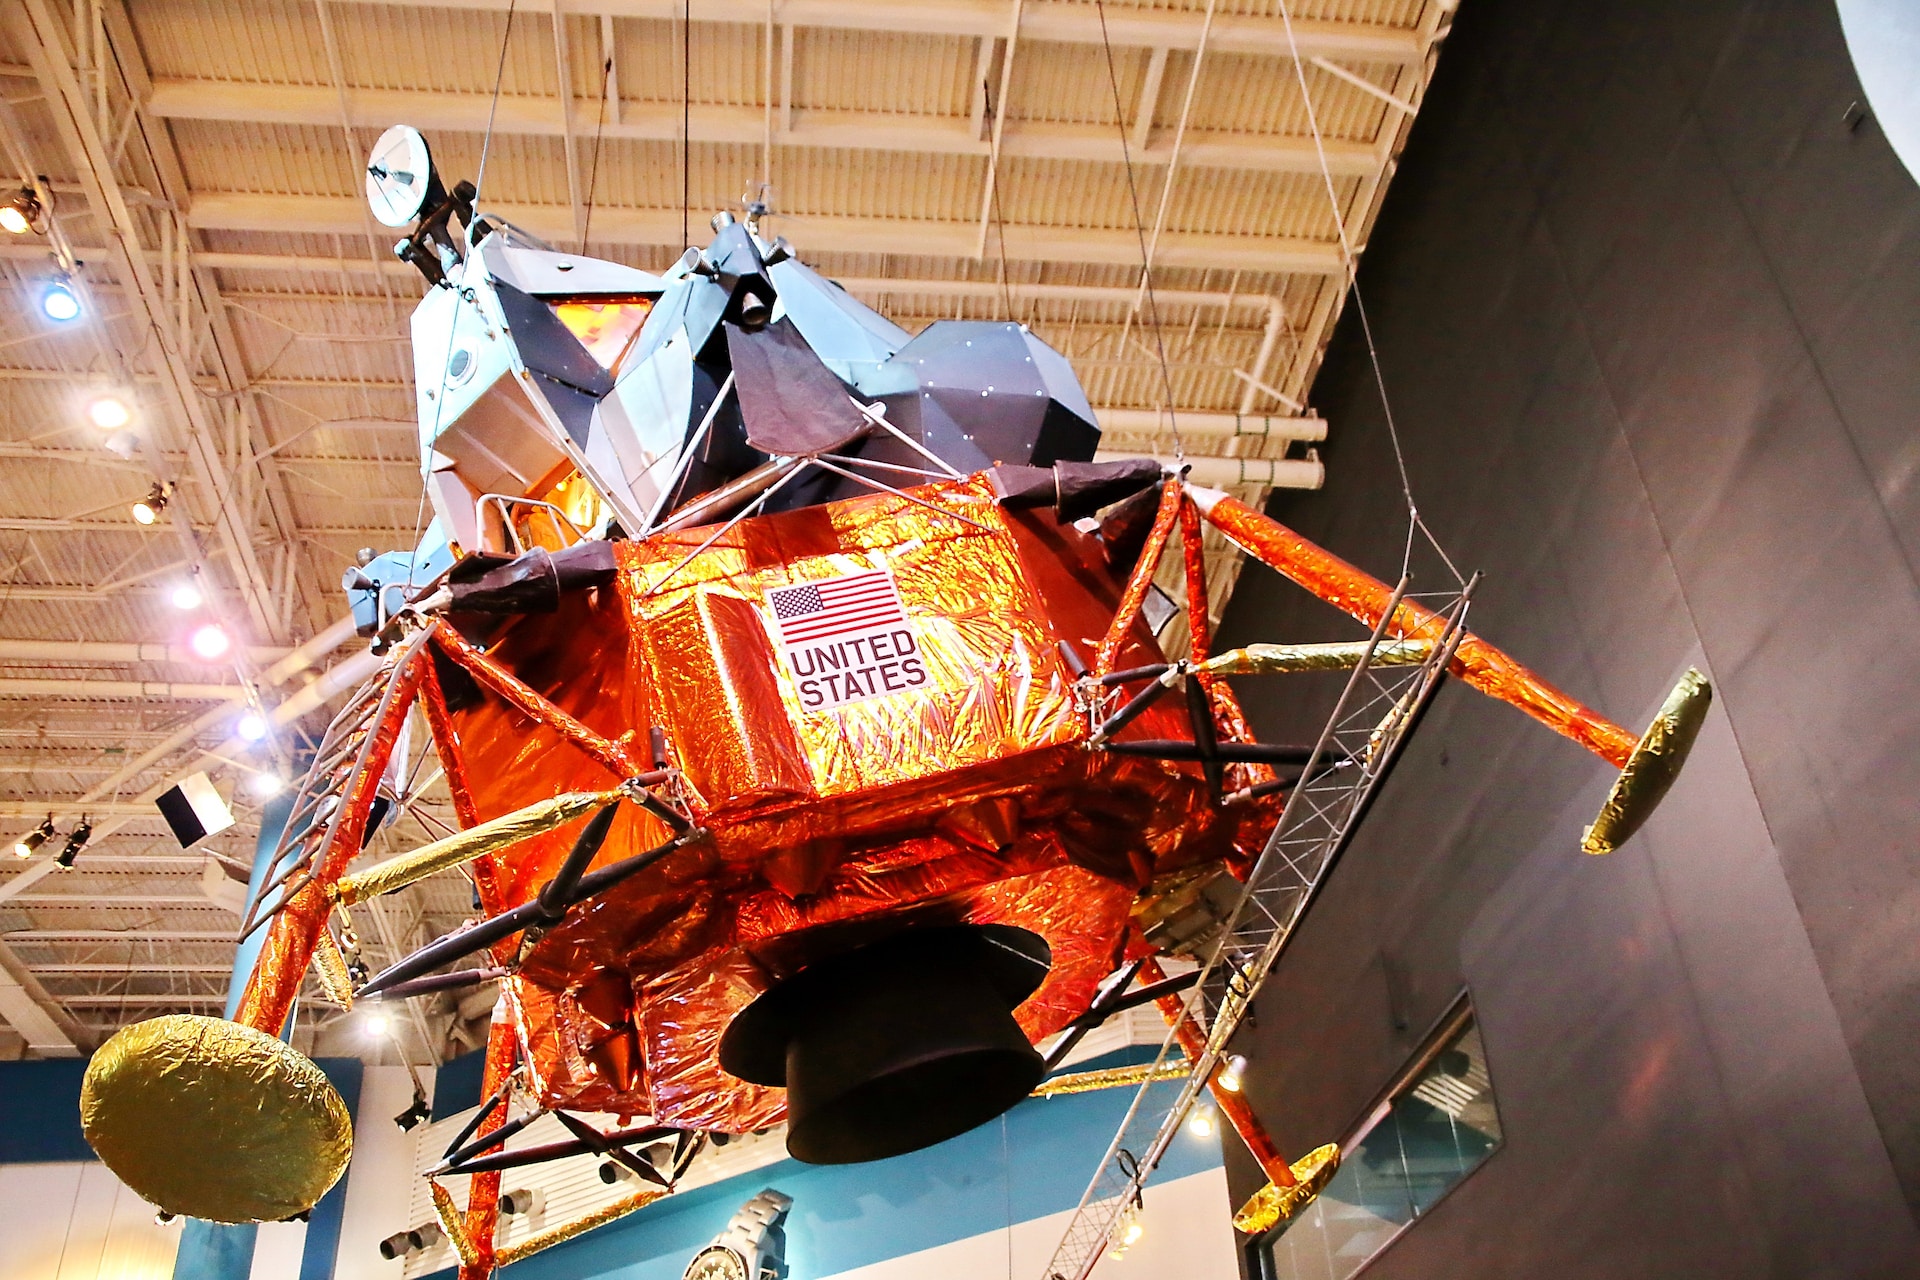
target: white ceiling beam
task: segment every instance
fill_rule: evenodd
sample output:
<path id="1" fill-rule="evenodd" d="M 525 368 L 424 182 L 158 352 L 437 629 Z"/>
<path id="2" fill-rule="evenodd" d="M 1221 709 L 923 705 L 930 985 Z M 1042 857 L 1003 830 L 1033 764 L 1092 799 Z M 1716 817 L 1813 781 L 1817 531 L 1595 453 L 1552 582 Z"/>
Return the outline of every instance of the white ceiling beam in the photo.
<path id="1" fill-rule="evenodd" d="M 353 124 L 374 129 L 401 120 L 425 131 L 484 132 L 491 112 L 495 133 L 565 138 L 596 129 L 599 100 L 574 98 L 570 116 L 553 97 L 502 96 L 495 112 L 490 94 L 408 90 L 352 89 L 343 94 Z M 775 141 L 782 146 L 988 156 L 994 147 L 967 118 L 853 111 L 794 111 L 791 125 L 776 130 Z M 326 87 L 176 79 L 156 79 L 147 112 L 163 118 L 337 127 L 341 97 Z M 1189 132 L 1180 163 L 1201 168 L 1284 173 L 1319 173 L 1320 161 L 1311 138 L 1229 132 Z M 999 154 L 1028 159 L 1121 163 L 1125 152 L 1112 125 L 1005 121 Z M 689 124 L 693 142 L 761 146 L 765 136 L 764 110 L 756 107 L 694 103 Z M 683 117 L 679 103 L 629 103 L 621 120 L 604 125 L 606 138 L 677 143 Z M 1331 139 L 1325 143 L 1328 163 L 1336 177 L 1363 176 L 1378 165 L 1368 143 Z M 1163 146 L 1132 149 L 1133 164 L 1150 168 L 1170 164 L 1173 149 Z"/>
<path id="2" fill-rule="evenodd" d="M 978 227 L 969 222 L 808 215 L 785 220 L 783 228 L 802 252 L 836 252 L 972 259 L 978 247 Z M 224 192 L 198 193 L 189 220 L 196 229 L 276 233 L 351 234 L 358 231 L 360 202 L 357 197 Z M 1338 244 L 1293 237 L 1262 237 L 1168 231 L 1163 237 L 1154 264 L 1171 268 L 1220 269 L 1306 274 L 1336 274 L 1342 269 Z M 1025 262 L 1079 262 L 1137 266 L 1140 242 L 1135 231 L 1018 224 L 1005 226 L 1008 258 Z M 597 242 L 678 246 L 681 242 L 679 209 L 596 208 Z M 532 233 L 555 241 L 568 238 L 572 211 L 563 204 L 522 205 L 500 204 L 488 208 Z"/>
<path id="3" fill-rule="evenodd" d="M 144 334 L 160 359 L 163 389 L 173 423 L 184 436 L 194 478 L 213 507 L 218 537 L 241 593 L 254 629 L 265 637 L 276 631 L 272 586 L 254 554 L 253 535 L 236 508 L 213 417 L 196 384 L 193 362 L 162 288 L 150 268 L 139 225 L 129 207 L 114 170 L 112 147 L 102 136 L 86 89 L 79 83 L 63 43 L 61 21 L 47 0 L 21 0 L 5 7 L 9 31 L 17 46 L 26 49 L 67 155 L 86 189 L 88 204 L 98 224 L 111 229 L 110 257 L 116 277 L 137 298 Z"/>
<path id="4" fill-rule="evenodd" d="M 784 0 L 779 9 L 779 21 L 796 26 L 962 37 L 1004 35 L 1007 15 L 1006 0 Z M 1375 24 L 1294 18 L 1292 31 L 1301 57 L 1321 55 L 1351 62 L 1401 64 L 1415 62 L 1424 55 L 1424 45 L 1414 30 Z M 1105 13 L 1107 36 L 1115 45 L 1190 51 L 1197 47 L 1200 24 L 1198 13 L 1115 6 Z M 1089 5 L 1053 0 L 1030 0 L 1021 23 L 1024 39 L 1096 46 L 1103 43 L 1100 15 Z M 1218 19 L 1212 44 L 1221 52 L 1287 57 L 1290 49 L 1286 26 L 1278 17 L 1225 15 Z M 675 21 L 682 15 L 682 0 L 558 0 L 556 7 L 565 13 Z M 703 0 L 692 9 L 694 22 L 757 24 L 765 20 L 765 0 Z M 358 3 L 388 6 L 505 12 L 515 0 L 347 0 L 341 8 Z"/>
<path id="5" fill-rule="evenodd" d="M 77 678 L 48 678 L 0 677 L 0 699 L 55 698 L 82 700 L 149 699 L 171 699 L 192 701 L 245 702 L 248 695 L 244 686 L 175 682 L 102 680 Z"/>
<path id="6" fill-rule="evenodd" d="M 79 1038 L 62 1025 L 63 1011 L 4 942 L 0 942 L 0 1017 L 25 1039 L 30 1050 L 43 1057 L 78 1057 L 81 1052 Z"/>
<path id="7" fill-rule="evenodd" d="M 184 645 L 82 641 L 59 641 L 0 638 L 0 661 L 16 662 L 109 663 L 179 663 L 205 667 L 210 665 Z M 272 663 L 294 652 L 286 646 L 248 646 L 249 658 L 258 663 Z"/>

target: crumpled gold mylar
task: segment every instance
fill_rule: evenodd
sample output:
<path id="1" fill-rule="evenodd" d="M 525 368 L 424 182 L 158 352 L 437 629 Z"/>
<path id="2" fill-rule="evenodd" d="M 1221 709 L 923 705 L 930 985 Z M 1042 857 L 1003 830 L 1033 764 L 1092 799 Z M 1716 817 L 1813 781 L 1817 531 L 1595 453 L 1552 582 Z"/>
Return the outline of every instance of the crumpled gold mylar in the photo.
<path id="1" fill-rule="evenodd" d="M 393 891 L 436 873 L 543 833 L 621 797 L 622 793 L 618 788 L 604 791 L 564 793 L 456 833 L 341 879 L 335 888 L 335 897 L 346 906 Z"/>
<path id="2" fill-rule="evenodd" d="M 1198 665 L 1201 671 L 1229 675 L 1352 670 L 1367 652 L 1370 641 L 1299 644 L 1258 643 L 1222 653 Z M 1408 666 L 1423 663 L 1433 650 L 1433 641 L 1384 638 L 1373 648 L 1370 666 Z"/>
<path id="3" fill-rule="evenodd" d="M 165 1211 L 217 1222 L 279 1221 L 309 1210 L 344 1173 L 352 1148 L 351 1118 L 342 1099 L 315 1063 L 277 1038 L 232 1021 L 196 1015 L 166 1015 L 122 1029 L 95 1052 L 84 1077 L 80 1105 L 84 1135 L 108 1167 L 137 1194 Z"/>
<path id="4" fill-rule="evenodd" d="M 1676 779 L 1700 731 L 1711 702 L 1711 685 L 1697 669 L 1690 668 L 1670 693 L 1614 783 L 1594 823 L 1583 832 L 1582 851 L 1595 856 L 1610 853 L 1632 836 L 1653 812 Z"/>
<path id="5" fill-rule="evenodd" d="M 1235 1229 L 1248 1234 L 1258 1234 L 1291 1217 L 1317 1197 L 1339 1168 L 1341 1152 L 1337 1144 L 1328 1144 L 1311 1151 L 1290 1166 L 1296 1180 L 1293 1186 L 1281 1187 L 1269 1182 L 1246 1201 L 1233 1217 Z"/>

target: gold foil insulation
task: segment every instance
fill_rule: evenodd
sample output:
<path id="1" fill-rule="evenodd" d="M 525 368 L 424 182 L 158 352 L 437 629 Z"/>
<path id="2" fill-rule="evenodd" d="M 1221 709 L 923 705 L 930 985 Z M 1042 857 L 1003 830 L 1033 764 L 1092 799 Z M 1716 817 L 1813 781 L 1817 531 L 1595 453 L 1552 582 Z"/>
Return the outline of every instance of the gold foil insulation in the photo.
<path id="1" fill-rule="evenodd" d="M 1054 1076 L 1044 1081 L 1032 1091 L 1030 1096 L 1038 1098 L 1066 1096 L 1118 1087 L 1136 1087 L 1151 1082 L 1182 1080 L 1191 1072 L 1191 1064 L 1183 1057 L 1155 1065 L 1151 1063 L 1091 1070 Z"/>
<path id="2" fill-rule="evenodd" d="M 348 1108 L 316 1064 L 278 1039 L 232 1021 L 194 1015 L 167 1015 L 122 1029 L 95 1052 L 84 1076 L 80 1105 L 84 1135 L 108 1167 L 138 1195 L 168 1212 L 219 1222 L 278 1221 L 309 1210 L 344 1173 L 353 1145 Z"/>
<path id="3" fill-rule="evenodd" d="M 342 1008 L 350 1010 L 354 1002 L 353 986 L 347 964 L 338 944 L 330 931 L 323 929 L 318 938 L 313 960 L 313 969 L 326 997 Z"/>
<path id="4" fill-rule="evenodd" d="M 338 901 L 349 905 L 399 889 L 442 870 L 449 869 L 567 823 L 596 808 L 619 799 L 623 793 L 618 789 L 594 792 L 569 792 L 528 806 L 395 857 L 337 882 Z"/>
<path id="5" fill-rule="evenodd" d="M 1220 675 L 1275 674 L 1314 671 L 1351 671 L 1367 652 L 1368 641 L 1344 643 L 1294 644 L 1255 644 L 1221 654 L 1200 664 L 1199 670 Z M 1370 663 L 1375 666 L 1408 666 L 1422 664 L 1432 652 L 1432 642 L 1425 640 L 1383 640 L 1375 649 Z"/>
<path id="6" fill-rule="evenodd" d="M 690 529 L 617 544 L 618 572 L 611 587 L 563 596 L 558 613 L 517 618 L 483 654 L 448 638 L 487 694 L 446 719 L 478 820 L 513 812 L 566 792 L 604 789 L 611 758 L 642 755 L 657 728 L 693 821 L 711 834 L 571 912 L 527 950 L 505 991 L 533 1090 L 544 1103 L 737 1132 L 780 1121 L 785 1095 L 736 1080 L 719 1068 L 715 1049 L 731 1018 L 774 982 L 814 960 L 913 923 L 1009 923 L 1041 934 L 1054 952 L 1052 973 L 1015 1015 L 1034 1040 L 1077 1018 L 1129 943 L 1128 906 L 1152 879 L 1190 863 L 1240 858 L 1264 836 L 1272 817 L 1251 805 L 1224 812 L 1211 803 L 1198 766 L 1085 750 L 1091 727 L 1059 649 L 1062 639 L 1091 654 L 1112 627 L 1123 586 L 1096 540 L 1039 512 L 1006 512 L 982 479 L 922 485 L 910 499 L 884 493 L 750 519 L 727 531 Z M 775 603 L 861 575 L 881 575 L 897 608 L 880 644 L 794 641 Z M 570 843 L 555 829 L 477 858 L 472 867 L 492 912 L 528 901 L 558 866 Z M 602 866 L 660 844 L 669 834 L 653 814 L 623 806 L 594 865 Z M 1171 699 L 1130 724 L 1121 739 L 1184 737 L 1185 711 Z M 1112 653 L 1130 666 L 1162 660 L 1143 626 L 1122 628 Z M 557 714 L 529 712 L 531 695 L 550 702 Z"/>
<path id="7" fill-rule="evenodd" d="M 1595 855 L 1610 853 L 1637 831 L 1664 797 L 1678 775 L 1700 731 L 1711 702 L 1712 688 L 1700 671 L 1690 668 L 1670 693 L 1614 783 L 1594 823 L 1583 832 L 1582 850 Z"/>
<path id="8" fill-rule="evenodd" d="M 1293 1184 L 1284 1186 L 1270 1182 L 1250 1197 L 1234 1215 L 1233 1224 L 1236 1230 L 1249 1234 L 1259 1234 L 1292 1217 L 1320 1194 L 1339 1168 L 1341 1154 L 1338 1145 L 1328 1144 L 1312 1151 L 1292 1165 Z"/>
<path id="9" fill-rule="evenodd" d="M 596 1228 L 617 1220 L 669 1194 L 663 1189 L 654 1188 L 640 1191 L 590 1212 L 568 1222 L 544 1229 L 513 1245 L 498 1250 L 494 1265 L 502 1267 L 521 1260 L 539 1251 L 565 1242 Z"/>
<path id="10" fill-rule="evenodd" d="M 458 1258 L 463 1272 L 476 1269 L 482 1264 L 479 1249 L 468 1232 L 464 1218 L 450 1194 L 440 1182 L 429 1179 L 429 1187 L 436 1214 L 448 1239 Z"/>

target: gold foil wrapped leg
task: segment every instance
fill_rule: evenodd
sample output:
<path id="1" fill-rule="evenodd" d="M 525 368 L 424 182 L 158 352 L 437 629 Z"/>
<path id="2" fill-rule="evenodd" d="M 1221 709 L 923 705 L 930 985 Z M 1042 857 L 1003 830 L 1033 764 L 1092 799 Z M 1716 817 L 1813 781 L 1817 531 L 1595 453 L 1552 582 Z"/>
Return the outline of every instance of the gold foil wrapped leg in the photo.
<path id="1" fill-rule="evenodd" d="M 504 1266 L 521 1260 L 543 1249 L 559 1244 L 625 1216 L 668 1194 L 665 1190 L 654 1188 L 640 1191 L 575 1219 L 531 1235 L 517 1244 L 500 1249 L 495 1260 L 497 1266 Z"/>
<path id="2" fill-rule="evenodd" d="M 1249 1234 L 1258 1234 L 1291 1217 L 1317 1197 L 1339 1168 L 1341 1152 L 1336 1144 L 1328 1144 L 1312 1151 L 1290 1166 L 1297 1182 L 1291 1187 L 1280 1187 L 1270 1182 L 1248 1199 L 1234 1216 L 1233 1225 L 1239 1231 Z"/>
<path id="3" fill-rule="evenodd" d="M 1184 1057 L 1156 1065 L 1151 1063 L 1091 1070 L 1054 1076 L 1035 1087 L 1030 1096 L 1037 1098 L 1064 1096 L 1118 1087 L 1135 1087 L 1144 1083 L 1184 1079 L 1192 1070 L 1191 1064 Z"/>
<path id="4" fill-rule="evenodd" d="M 437 1181 L 430 1181 L 429 1185 L 434 1207 L 449 1241 L 464 1267 L 469 1268 L 476 1266 L 480 1260 L 478 1247 L 468 1233 L 464 1219 L 448 1191 Z"/>
<path id="5" fill-rule="evenodd" d="M 1669 694 L 1663 706 L 1637 744 L 1613 786 L 1594 823 L 1583 832 L 1582 851 L 1596 855 L 1610 853 L 1632 836 L 1653 812 L 1676 779 L 1700 731 L 1711 702 L 1711 685 L 1699 671 L 1690 668 Z"/>
<path id="6" fill-rule="evenodd" d="M 167 1015 L 123 1028 L 92 1056 L 83 1082 L 80 1104 L 84 1135 L 109 1168 L 137 1194 L 164 1210 L 217 1222 L 278 1221 L 309 1210 L 344 1173 L 352 1148 L 351 1120 L 345 1104 L 316 1064 L 280 1040 L 239 1023 L 195 1015 Z"/>
<path id="7" fill-rule="evenodd" d="M 313 963 L 316 976 L 325 995 L 342 1008 L 350 1010 L 354 1002 L 352 981 L 345 958 L 331 932 L 323 929 L 316 945 Z"/>

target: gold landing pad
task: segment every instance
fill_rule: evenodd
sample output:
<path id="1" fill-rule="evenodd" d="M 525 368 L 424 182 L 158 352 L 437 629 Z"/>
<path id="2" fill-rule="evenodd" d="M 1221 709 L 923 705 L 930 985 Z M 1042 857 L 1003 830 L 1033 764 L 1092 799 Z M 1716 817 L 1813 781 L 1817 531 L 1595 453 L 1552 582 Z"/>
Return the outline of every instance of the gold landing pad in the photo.
<path id="1" fill-rule="evenodd" d="M 1596 855 L 1611 853 L 1630 838 L 1654 811 L 1676 779 L 1700 731 L 1712 700 L 1712 686 L 1698 670 L 1690 668 L 1669 694 L 1658 714 L 1644 733 L 1611 790 L 1594 823 L 1583 832 L 1582 851 Z"/>
<path id="2" fill-rule="evenodd" d="M 344 1102 L 315 1063 L 280 1040 L 237 1022 L 195 1015 L 167 1015 L 124 1028 L 93 1054 L 83 1081 L 80 1106 L 84 1135 L 107 1166 L 140 1196 L 167 1212 L 225 1223 L 283 1220 L 310 1209 L 344 1172 L 352 1150 L 351 1120 Z"/>
<path id="3" fill-rule="evenodd" d="M 1291 1217 L 1317 1197 L 1338 1169 L 1340 1162 L 1340 1151 L 1337 1144 L 1328 1144 L 1312 1151 L 1290 1166 L 1296 1180 L 1292 1187 L 1280 1187 L 1270 1182 L 1251 1197 L 1233 1217 L 1235 1230 L 1248 1234 L 1258 1234 Z"/>

